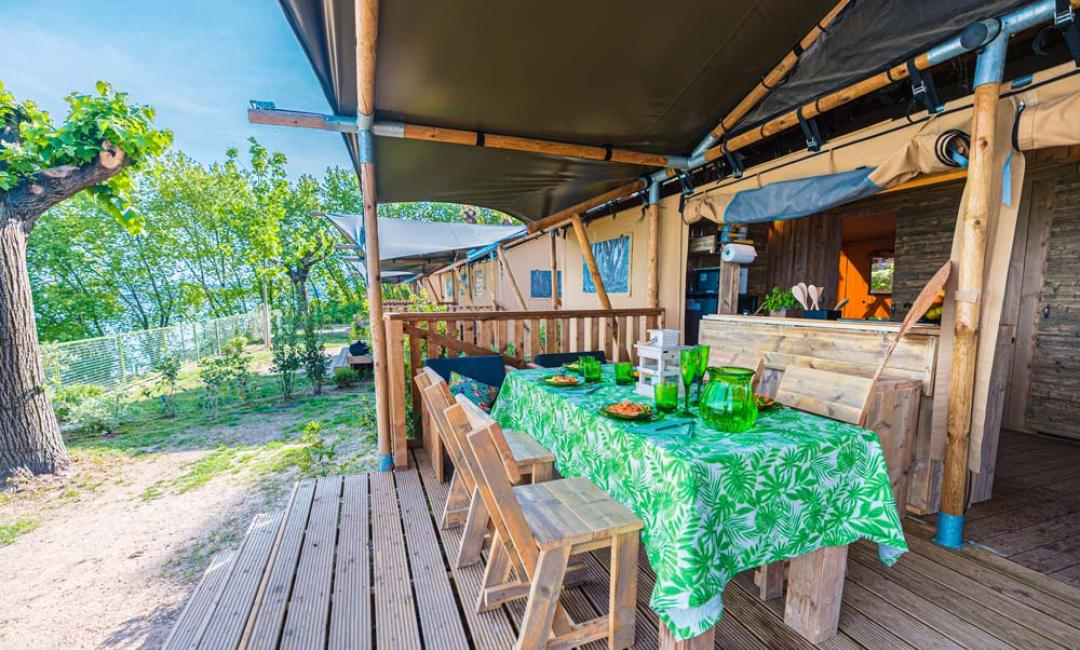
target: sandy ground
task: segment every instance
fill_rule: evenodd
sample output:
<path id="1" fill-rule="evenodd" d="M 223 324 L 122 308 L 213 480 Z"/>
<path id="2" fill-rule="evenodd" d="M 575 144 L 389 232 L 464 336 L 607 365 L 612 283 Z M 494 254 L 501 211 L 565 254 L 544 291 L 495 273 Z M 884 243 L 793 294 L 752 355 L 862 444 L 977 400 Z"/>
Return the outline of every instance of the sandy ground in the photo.
<path id="1" fill-rule="evenodd" d="M 150 501 L 140 499 L 142 492 L 163 478 L 181 474 L 182 468 L 208 451 L 177 451 L 111 469 L 109 480 L 93 493 L 53 510 L 40 526 L 0 552 L 0 648 L 159 648 L 195 580 L 207 554 L 232 544 L 254 512 L 277 508 L 284 492 L 272 497 L 240 477 L 222 476 L 195 490 Z"/>

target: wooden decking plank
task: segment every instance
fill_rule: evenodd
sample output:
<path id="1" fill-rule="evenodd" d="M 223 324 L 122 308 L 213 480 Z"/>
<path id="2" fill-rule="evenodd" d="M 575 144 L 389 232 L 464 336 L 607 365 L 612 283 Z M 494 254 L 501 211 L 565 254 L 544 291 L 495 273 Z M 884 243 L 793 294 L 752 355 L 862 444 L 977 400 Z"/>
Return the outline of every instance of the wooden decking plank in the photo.
<path id="1" fill-rule="evenodd" d="M 436 536 L 436 528 L 416 470 L 396 472 L 399 499 L 407 544 L 413 582 L 416 586 L 417 609 L 420 615 L 422 635 L 426 647 L 450 650 L 468 648 L 468 644 L 449 577 L 449 571 Z"/>
<path id="2" fill-rule="evenodd" d="M 995 612 L 975 600 L 936 582 L 909 568 L 903 558 L 893 568 L 885 568 L 874 554 L 865 546 L 851 545 L 851 559 L 866 568 L 875 571 L 911 592 L 939 605 L 943 609 L 950 612 L 1011 645 L 1023 648 L 1065 648 L 1053 641 L 1007 616 Z"/>
<path id="3" fill-rule="evenodd" d="M 1042 518 L 1036 523 L 1013 530 L 989 536 L 980 540 L 980 543 L 1006 556 L 1014 555 L 1035 548 L 1039 546 L 1075 535 L 1080 529 L 1080 513 L 1071 513 L 1051 518 Z"/>
<path id="4" fill-rule="evenodd" d="M 172 628 L 163 646 L 167 650 L 196 647 L 207 622 L 209 616 L 232 569 L 235 556 L 234 551 L 224 551 L 213 556 L 207 569 Z"/>
<path id="5" fill-rule="evenodd" d="M 340 476 L 317 480 L 307 525 L 296 570 L 296 576 L 280 641 L 280 648 L 306 650 L 325 647 L 330 603 L 331 586 L 342 480 Z"/>
<path id="6" fill-rule="evenodd" d="M 488 612 L 476 613 L 474 604 L 481 585 L 484 567 L 482 563 L 461 569 L 453 568 L 452 572 L 473 645 L 480 650 L 500 650 L 512 647 L 516 639 L 516 632 L 505 610 L 501 608 Z M 434 476 L 431 466 L 423 450 L 416 449 L 414 453 L 417 467 L 430 502 L 435 512 L 440 512 L 445 502 L 448 484 L 439 482 Z M 461 541 L 461 527 L 438 530 L 448 557 L 455 557 Z"/>
<path id="7" fill-rule="evenodd" d="M 270 562 L 270 567 L 263 585 L 261 597 L 256 605 L 251 628 L 246 646 L 247 650 L 270 650 L 277 647 L 292 586 L 315 486 L 313 479 L 296 483 L 287 508 L 281 536 Z"/>
<path id="8" fill-rule="evenodd" d="M 1067 647 L 1080 647 L 1080 631 L 1057 618 L 1033 607 L 1009 595 L 1004 594 L 978 581 L 951 568 L 938 563 L 916 552 L 910 552 L 901 558 L 900 563 L 905 567 L 920 574 L 922 579 L 934 581 L 956 592 L 964 594 L 992 612 L 1012 619 Z"/>
<path id="9" fill-rule="evenodd" d="M 857 562 L 850 562 L 848 566 L 848 575 L 851 581 L 861 586 L 910 613 L 914 617 L 962 645 L 971 648 L 1008 650 L 1012 646 L 994 636 L 990 633 L 966 621 L 933 602 L 913 593 L 903 586 Z"/>
<path id="10" fill-rule="evenodd" d="M 370 474 L 372 500 L 371 504 L 372 540 L 376 633 L 376 647 L 385 650 L 421 649 L 420 634 L 395 486 L 395 472 L 382 472 Z"/>
<path id="11" fill-rule="evenodd" d="M 205 650 L 227 649 L 232 650 L 238 646 L 247 627 L 257 593 L 262 583 L 263 576 L 276 540 L 282 517 L 281 512 L 273 514 L 260 514 L 255 517 L 234 560 L 234 566 L 216 604 L 215 608 L 208 621 L 198 647 Z"/>
<path id="12" fill-rule="evenodd" d="M 946 650 L 962 648 L 961 645 L 928 626 L 903 609 L 872 592 L 853 582 L 846 580 L 843 601 L 842 614 L 845 608 L 857 611 L 889 630 L 897 630 L 905 640 L 921 650 Z"/>
<path id="13" fill-rule="evenodd" d="M 348 476 L 344 480 L 334 579 L 328 648 L 366 650 L 373 646 L 373 623 L 371 614 L 370 559 L 369 536 L 369 477 L 365 474 Z"/>
<path id="14" fill-rule="evenodd" d="M 572 620 L 577 623 L 593 619 L 599 615 L 588 600 L 577 587 L 563 590 L 560 602 Z M 526 599 L 520 599 L 508 603 L 504 606 L 519 629 L 524 616 Z M 594 641 L 579 647 L 583 650 L 606 650 L 607 644 L 602 641 Z"/>
<path id="15" fill-rule="evenodd" d="M 839 634 L 848 638 L 859 646 L 871 649 L 889 650 L 914 647 L 907 642 L 844 601 L 839 620 Z M 740 588 L 752 596 L 759 598 L 759 589 L 754 582 L 753 571 L 748 571 L 738 575 L 733 579 L 731 588 Z M 785 597 L 778 597 L 762 602 L 779 620 L 783 619 L 785 608 Z M 849 584 L 845 583 L 845 595 Z"/>

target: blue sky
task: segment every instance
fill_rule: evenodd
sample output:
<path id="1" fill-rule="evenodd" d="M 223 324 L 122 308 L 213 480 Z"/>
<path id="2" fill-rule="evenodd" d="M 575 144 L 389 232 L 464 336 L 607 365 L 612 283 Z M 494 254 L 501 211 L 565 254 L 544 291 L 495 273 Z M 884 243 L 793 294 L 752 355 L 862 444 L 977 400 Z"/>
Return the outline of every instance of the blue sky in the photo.
<path id="1" fill-rule="evenodd" d="M 175 147 L 203 162 L 221 159 L 227 146 L 245 147 L 248 136 L 254 136 L 269 147 L 286 153 L 291 174 L 311 173 L 320 176 L 327 166 L 350 166 L 346 151 L 339 134 L 303 129 L 248 125 L 245 113 L 249 99 L 270 99 L 283 108 L 326 112 L 328 108 L 313 72 L 275 0 L 1 0 L 0 5 L 0 80 L 19 98 L 32 98 L 60 121 L 65 113 L 64 96 L 74 90 L 91 93 L 96 80 L 104 80 L 129 93 L 134 101 L 155 106 L 158 125 L 174 130 Z"/>

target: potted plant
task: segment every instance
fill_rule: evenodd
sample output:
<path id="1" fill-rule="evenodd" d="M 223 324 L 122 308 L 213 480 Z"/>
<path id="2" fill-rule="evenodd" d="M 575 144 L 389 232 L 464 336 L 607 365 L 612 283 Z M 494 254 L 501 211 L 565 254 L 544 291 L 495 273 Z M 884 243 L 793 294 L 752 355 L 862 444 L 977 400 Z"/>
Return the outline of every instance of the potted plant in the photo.
<path id="1" fill-rule="evenodd" d="M 781 290 L 778 286 L 774 286 L 771 291 L 764 299 L 761 306 L 761 309 L 768 312 L 770 316 L 781 317 L 785 317 L 787 310 L 796 307 L 797 301 L 790 290 Z"/>

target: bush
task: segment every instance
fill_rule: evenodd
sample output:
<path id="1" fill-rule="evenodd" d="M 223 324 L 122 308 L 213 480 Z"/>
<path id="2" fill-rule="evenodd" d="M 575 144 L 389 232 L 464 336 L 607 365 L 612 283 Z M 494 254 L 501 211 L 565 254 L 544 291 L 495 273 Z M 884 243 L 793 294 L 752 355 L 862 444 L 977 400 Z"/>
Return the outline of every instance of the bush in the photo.
<path id="1" fill-rule="evenodd" d="M 322 425 L 316 421 L 309 421 L 301 434 L 302 451 L 298 464 L 301 474 L 307 477 L 326 476 L 336 471 L 335 459 L 337 454 L 337 443 L 327 443 L 322 432 Z"/>
<path id="2" fill-rule="evenodd" d="M 326 380 L 329 363 L 322 338 L 318 335 L 313 317 L 309 316 L 304 321 L 304 333 L 301 352 L 302 360 L 305 372 L 313 390 L 313 394 L 318 395 L 322 393 L 322 388 Z"/>
<path id="3" fill-rule="evenodd" d="M 342 389 L 350 388 L 354 386 L 359 382 L 360 376 L 358 372 L 354 369 L 349 367 L 340 367 L 335 369 L 333 377 L 333 381 L 337 388 Z"/>
<path id="4" fill-rule="evenodd" d="M 177 354 L 168 354 L 163 357 L 155 364 L 153 368 L 159 375 L 156 385 L 162 402 L 163 416 L 171 418 L 176 416 L 176 401 L 175 397 L 179 372 L 181 368 L 181 357 Z"/>
<path id="5" fill-rule="evenodd" d="M 77 384 L 69 386 L 57 388 L 52 399 L 54 412 L 59 421 L 65 422 L 74 421 L 74 414 L 86 401 L 97 401 L 105 395 L 105 389 L 99 385 L 91 384 Z"/>
<path id="6" fill-rule="evenodd" d="M 297 339 L 295 312 L 287 306 L 283 314 L 278 316 L 274 320 L 274 331 L 271 350 L 271 370 L 277 377 L 282 394 L 282 401 L 286 403 L 291 400 L 295 383 L 295 372 L 301 367 L 303 360 L 302 349 Z"/>
<path id="7" fill-rule="evenodd" d="M 118 432 L 121 425 L 128 419 L 131 405 L 128 397 L 120 392 L 111 395 L 103 394 L 98 397 L 93 397 L 85 399 L 72 409 L 70 415 L 70 421 L 77 424 L 77 429 L 83 433 L 98 434 L 105 434 Z"/>
<path id="8" fill-rule="evenodd" d="M 232 369 L 227 359 L 222 356 L 215 356 L 200 362 L 199 375 L 205 390 L 205 406 L 210 410 L 212 419 L 218 419 L 221 407 L 230 391 L 230 385 L 233 373 Z"/>

